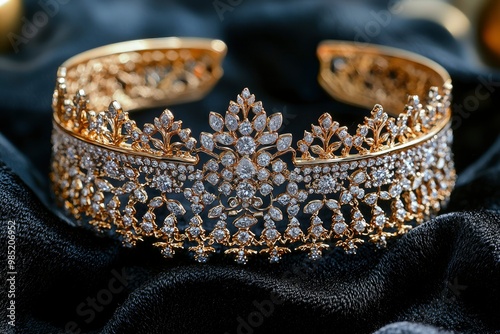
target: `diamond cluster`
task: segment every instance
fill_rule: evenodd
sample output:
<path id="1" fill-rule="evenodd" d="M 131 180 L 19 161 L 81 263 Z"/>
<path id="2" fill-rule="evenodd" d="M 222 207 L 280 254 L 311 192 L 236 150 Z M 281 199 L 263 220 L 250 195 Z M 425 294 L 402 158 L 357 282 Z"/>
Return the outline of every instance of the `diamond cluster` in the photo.
<path id="1" fill-rule="evenodd" d="M 421 103 L 416 96 L 411 96 L 404 112 L 396 118 L 389 117 L 378 104 L 353 134 L 333 120 L 329 114 L 323 114 L 294 148 L 291 133 L 281 133 L 283 118 L 280 113 L 268 115 L 260 101 L 245 88 L 223 115 L 211 111 L 208 122 L 213 132 L 203 132 L 196 141 L 167 110 L 151 124 L 147 124 L 139 131 L 127 115 L 114 101 L 102 116 L 103 125 L 88 130 L 89 137 L 71 135 L 72 128 L 56 119 L 53 134 L 52 180 L 59 203 L 82 224 L 89 224 L 100 230 L 111 230 L 120 235 L 125 245 L 132 246 L 146 238 L 152 238 L 165 257 L 172 257 L 177 249 L 188 248 L 198 262 L 205 262 L 217 248 L 234 255 L 237 263 L 246 263 L 249 255 L 259 252 L 268 254 L 270 262 L 276 262 L 292 249 L 305 250 L 313 260 L 319 258 L 326 249 L 336 245 L 353 254 L 361 243 L 369 241 L 383 248 L 388 238 L 406 232 L 411 221 L 421 222 L 436 214 L 447 201 L 454 184 L 455 174 L 451 151 L 452 133 L 448 123 L 451 86 L 445 85 L 443 96 L 433 87 L 425 104 Z M 93 141 L 108 144 L 113 141 L 126 150 L 116 150 L 110 145 L 95 145 Z M 78 106 L 85 100 L 78 93 L 71 105 Z M 108 124 L 119 124 L 112 130 Z"/>

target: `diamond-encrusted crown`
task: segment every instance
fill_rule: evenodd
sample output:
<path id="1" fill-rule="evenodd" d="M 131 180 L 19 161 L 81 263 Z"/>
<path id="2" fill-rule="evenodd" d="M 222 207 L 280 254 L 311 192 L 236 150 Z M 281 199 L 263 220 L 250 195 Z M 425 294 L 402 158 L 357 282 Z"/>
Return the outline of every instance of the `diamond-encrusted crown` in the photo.
<path id="1" fill-rule="evenodd" d="M 176 249 L 188 247 L 198 261 L 205 262 L 209 254 L 219 249 L 235 254 L 237 262 L 245 263 L 249 254 L 258 252 L 267 253 L 271 262 L 275 262 L 292 249 L 306 250 L 311 258 L 317 258 L 332 244 L 352 253 L 366 240 L 384 246 L 387 238 L 408 231 L 410 221 L 421 222 L 436 213 L 447 200 L 453 187 L 455 175 L 450 146 L 453 135 L 449 129 L 451 85 L 446 81 L 441 93 L 437 87 L 431 87 L 423 104 L 416 95 L 410 96 L 402 112 L 393 118 L 377 104 L 359 126 L 351 130 L 335 121 L 329 113 L 325 113 L 295 143 L 291 133 L 283 133 L 283 116 L 280 112 L 268 115 L 262 103 L 246 88 L 229 105 L 225 115 L 211 111 L 207 120 L 213 131 L 201 133 L 197 140 L 168 109 L 151 122 L 139 128 L 117 101 L 111 101 L 104 111 L 96 112 L 90 104 L 91 98 L 82 90 L 77 90 L 71 99 L 67 89 L 66 72 L 61 70 L 54 96 L 54 117 L 52 178 L 55 192 L 62 205 L 80 222 L 91 224 L 100 230 L 110 229 L 121 236 L 124 244 L 132 246 L 139 240 L 151 239 L 165 257 L 172 257 Z M 193 66 L 176 73 L 175 79 L 192 75 Z M 204 79 L 202 70 L 197 77 L 198 84 Z M 205 64 L 205 70 L 215 68 Z M 328 75 L 339 76 L 331 70 Z"/>

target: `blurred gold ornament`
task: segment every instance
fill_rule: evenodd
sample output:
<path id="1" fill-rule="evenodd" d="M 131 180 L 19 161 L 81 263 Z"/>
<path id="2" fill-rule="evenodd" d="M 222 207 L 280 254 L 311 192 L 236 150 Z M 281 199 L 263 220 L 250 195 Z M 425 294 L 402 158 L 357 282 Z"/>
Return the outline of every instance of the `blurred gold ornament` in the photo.
<path id="1" fill-rule="evenodd" d="M 22 0 L 0 0 L 0 36 L 3 36 L 0 40 L 0 51 L 6 50 L 9 46 L 9 41 L 8 37 L 9 33 L 16 32 L 18 29 L 21 21 L 20 19 L 22 15 Z"/>
<path id="2" fill-rule="evenodd" d="M 485 5 L 479 17 L 479 38 L 481 45 L 490 61 L 494 62 L 496 64 L 500 64 L 500 1 L 495 0 L 493 1 L 488 1 Z"/>

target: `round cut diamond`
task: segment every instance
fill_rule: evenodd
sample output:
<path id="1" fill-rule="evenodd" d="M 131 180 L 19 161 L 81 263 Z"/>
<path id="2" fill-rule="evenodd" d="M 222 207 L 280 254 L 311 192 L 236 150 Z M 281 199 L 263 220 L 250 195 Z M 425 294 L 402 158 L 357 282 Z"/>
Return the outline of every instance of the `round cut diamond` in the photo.
<path id="1" fill-rule="evenodd" d="M 237 239 L 241 244 L 245 244 L 249 241 L 250 237 L 249 233 L 243 231 L 243 232 L 238 233 L 237 238 Z"/>
<path id="2" fill-rule="evenodd" d="M 240 154 L 249 155 L 254 153 L 255 151 L 256 146 L 255 142 L 253 138 L 246 136 L 244 136 L 237 140 L 236 147 L 237 149 Z"/>
<path id="3" fill-rule="evenodd" d="M 239 130 L 241 134 L 245 136 L 250 134 L 252 131 L 252 127 L 251 123 L 247 120 L 244 120 L 239 126 Z"/>
<path id="4" fill-rule="evenodd" d="M 275 162 L 274 162 L 272 166 L 273 171 L 278 173 L 283 171 L 283 170 L 285 167 L 285 163 L 283 161 L 279 160 Z"/>
<path id="5" fill-rule="evenodd" d="M 268 152 L 264 152 L 260 154 L 257 159 L 257 163 L 261 166 L 263 167 L 268 166 L 271 160 L 271 156 Z"/>
<path id="6" fill-rule="evenodd" d="M 341 234 L 346 230 L 347 226 L 345 223 L 336 223 L 333 228 L 336 234 Z"/>
<path id="7" fill-rule="evenodd" d="M 365 221 L 361 220 L 360 220 L 355 223 L 354 228 L 360 233 L 361 233 L 365 230 L 366 226 L 366 225 Z"/>
<path id="8" fill-rule="evenodd" d="M 317 238 L 319 238 L 324 231 L 324 229 L 321 225 L 317 225 L 312 228 L 311 233 L 312 234 Z"/>
<path id="9" fill-rule="evenodd" d="M 226 167 L 229 166 L 233 165 L 235 162 L 235 157 L 233 153 L 229 152 L 227 153 L 226 153 L 222 156 L 221 161 L 222 165 Z"/>
<path id="10" fill-rule="evenodd" d="M 287 235 L 293 239 L 295 239 L 299 237 L 301 233 L 301 229 L 298 227 L 293 227 L 288 230 Z"/>
<path id="11" fill-rule="evenodd" d="M 265 233 L 265 237 L 270 240 L 274 240 L 278 238 L 278 231 L 275 229 L 268 229 Z"/>
<path id="12" fill-rule="evenodd" d="M 154 182 L 155 180 L 157 189 L 161 191 L 162 192 L 166 192 L 170 190 L 172 186 L 172 181 L 170 177 L 166 175 L 162 175 L 155 177 Z"/>
<path id="13" fill-rule="evenodd" d="M 215 229 L 212 234 L 216 242 L 221 242 L 223 241 L 225 237 L 225 233 L 224 230 L 220 229 Z"/>
<path id="14" fill-rule="evenodd" d="M 251 184 L 246 182 L 243 182 L 239 184 L 237 188 L 237 192 L 236 192 L 238 197 L 244 200 L 248 199 L 254 196 L 256 190 Z"/>
<path id="15" fill-rule="evenodd" d="M 329 175 L 326 175 L 321 177 L 318 183 L 318 188 L 319 192 L 325 194 L 333 192 L 335 188 L 335 182 L 334 178 Z"/>

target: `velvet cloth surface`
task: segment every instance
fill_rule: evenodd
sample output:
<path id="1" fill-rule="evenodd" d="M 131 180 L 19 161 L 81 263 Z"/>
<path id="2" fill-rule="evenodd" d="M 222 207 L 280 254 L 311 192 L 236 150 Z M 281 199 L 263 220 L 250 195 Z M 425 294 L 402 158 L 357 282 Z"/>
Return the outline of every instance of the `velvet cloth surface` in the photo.
<path id="1" fill-rule="evenodd" d="M 39 10 L 53 14 L 29 41 L 18 45 L 19 52 L 0 55 L 0 245 L 7 248 L 7 221 L 16 221 L 16 327 L 8 325 L 6 248 L 2 249 L 0 333 L 379 333 L 500 333 L 500 140 L 499 135 L 500 72 L 479 66 L 464 42 L 457 40 L 440 26 L 429 21 L 404 18 L 394 2 L 380 1 L 177 1 L 52 1 L 52 7 L 42 7 L 38 1 L 26 1 L 25 17 L 30 21 Z M 233 260 L 217 254 L 202 266 L 182 252 L 169 262 L 146 243 L 134 249 L 122 249 L 119 242 L 76 227 L 53 204 L 47 175 L 50 163 L 51 97 L 58 65 L 71 56 L 96 46 L 132 39 L 166 36 L 190 36 L 218 38 L 227 42 L 229 52 L 224 64 L 225 76 L 205 100 L 170 108 L 195 133 L 208 130 L 208 111 L 225 112 L 228 102 L 246 86 L 261 100 L 268 111 L 283 111 L 287 130 L 299 138 L 306 126 L 327 110 L 340 119 L 361 110 L 331 100 L 316 82 L 318 66 L 315 54 L 316 45 L 323 39 L 355 40 L 394 46 L 419 53 L 441 63 L 451 74 L 454 86 L 454 150 L 459 179 L 448 208 L 436 217 L 390 243 L 385 251 L 366 244 L 353 257 L 339 250 L 327 251 L 322 259 L 310 262 L 302 252 L 289 254 L 278 264 L 269 264 L 266 258 L 253 257 L 246 266 L 236 265 Z"/>

